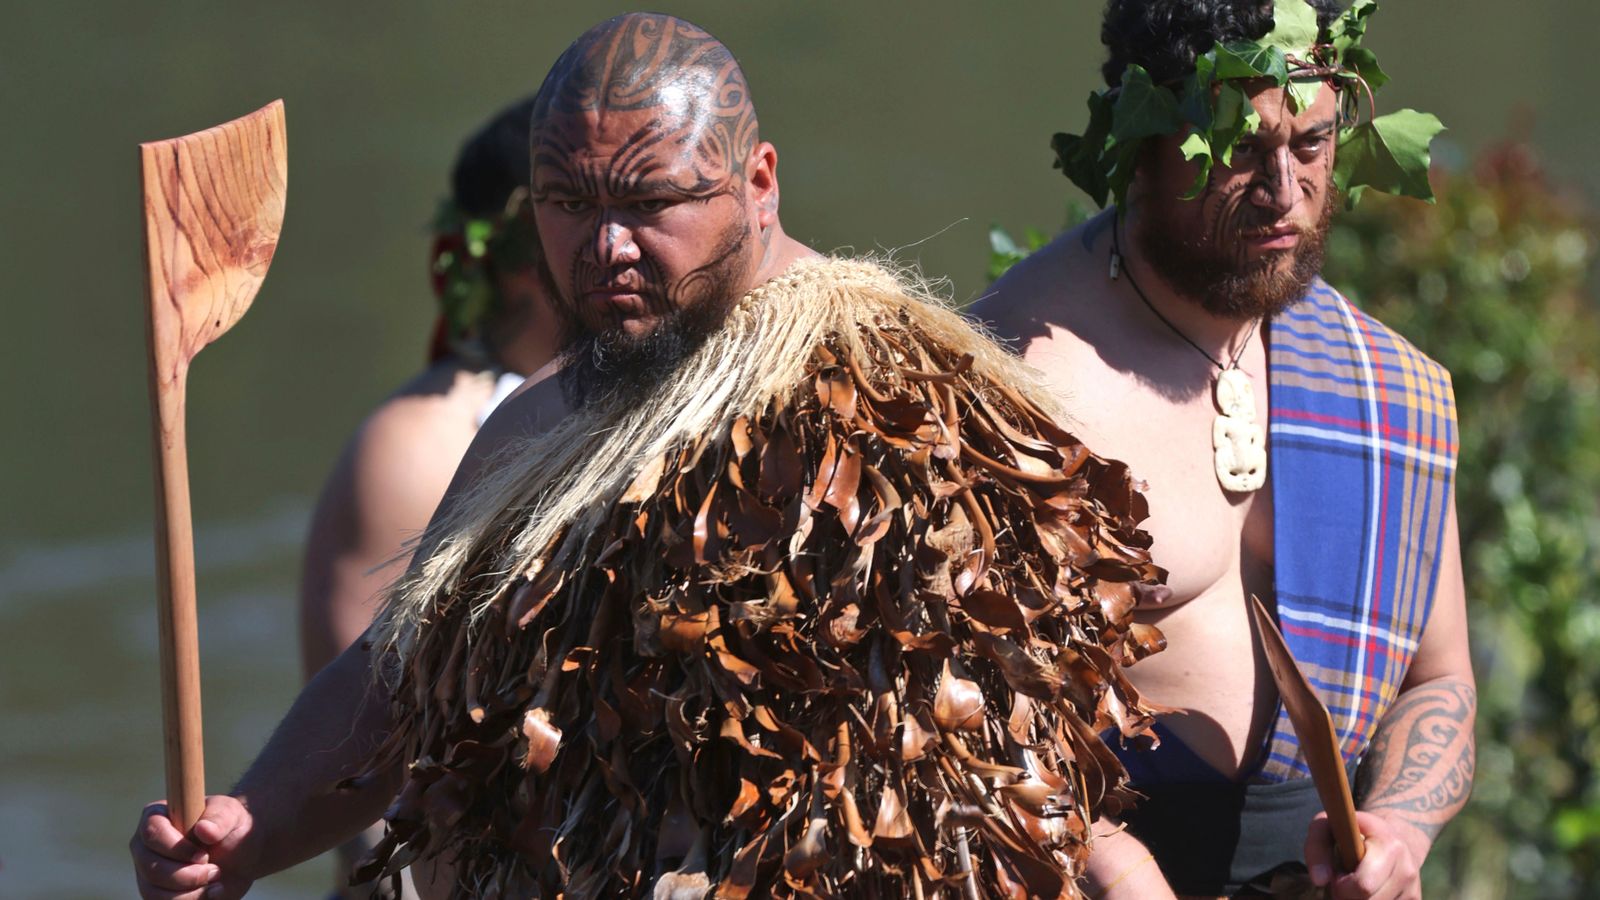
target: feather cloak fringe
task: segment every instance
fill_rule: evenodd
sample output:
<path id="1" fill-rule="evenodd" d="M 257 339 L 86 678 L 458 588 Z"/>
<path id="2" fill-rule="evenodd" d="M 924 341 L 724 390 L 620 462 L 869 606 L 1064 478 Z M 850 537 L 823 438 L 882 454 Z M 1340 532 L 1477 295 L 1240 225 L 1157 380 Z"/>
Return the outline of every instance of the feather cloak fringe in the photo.
<path id="1" fill-rule="evenodd" d="M 585 409 L 506 457 L 430 531 L 385 609 L 379 650 L 390 659 L 396 731 L 374 757 L 373 771 L 404 764 L 407 774 L 382 841 L 356 878 L 369 881 L 430 857 L 453 867 L 457 897 L 921 896 L 974 889 L 981 896 L 1077 897 L 1094 819 L 1129 800 L 1123 769 L 1096 733 L 1114 725 L 1127 738 L 1146 734 L 1152 713 L 1121 669 L 1165 644 L 1157 630 L 1130 621 L 1135 600 L 1165 577 L 1149 560 L 1144 501 L 1123 465 L 1098 458 L 1058 425 L 1059 412 L 1035 374 L 935 298 L 871 263 L 825 259 L 804 262 L 743 298 L 726 325 L 667 382 L 625 409 Z"/>

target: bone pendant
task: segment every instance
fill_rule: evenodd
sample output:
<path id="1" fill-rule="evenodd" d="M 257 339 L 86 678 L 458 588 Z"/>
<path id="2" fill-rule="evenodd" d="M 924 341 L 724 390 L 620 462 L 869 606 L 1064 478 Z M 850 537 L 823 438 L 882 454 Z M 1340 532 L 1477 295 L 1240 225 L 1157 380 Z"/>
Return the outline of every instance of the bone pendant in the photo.
<path id="1" fill-rule="evenodd" d="M 1215 470 L 1220 485 L 1227 491 L 1244 493 L 1258 490 L 1265 484 L 1267 464 L 1265 433 L 1256 420 L 1253 386 L 1249 376 L 1237 369 L 1228 369 L 1219 374 L 1215 387 L 1215 401 L 1219 411 L 1213 425 L 1213 439 Z"/>

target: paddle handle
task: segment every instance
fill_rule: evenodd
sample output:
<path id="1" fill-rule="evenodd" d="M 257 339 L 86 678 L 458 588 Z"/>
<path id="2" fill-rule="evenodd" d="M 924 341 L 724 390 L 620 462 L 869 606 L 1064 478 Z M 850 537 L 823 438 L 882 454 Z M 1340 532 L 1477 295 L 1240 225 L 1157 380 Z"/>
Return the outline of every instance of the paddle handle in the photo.
<path id="1" fill-rule="evenodd" d="M 1353 797 L 1337 745 L 1330 741 L 1311 740 L 1302 745 L 1309 765 L 1313 773 L 1315 785 L 1326 812 L 1340 867 L 1344 872 L 1355 872 L 1365 854 L 1365 840 L 1359 829 Z"/>
<path id="2" fill-rule="evenodd" d="M 163 381 L 152 361 L 153 453 L 156 492 L 155 507 L 157 570 L 157 596 L 166 781 L 170 818 L 187 832 L 203 813 L 205 797 L 200 671 L 196 603 L 194 551 L 185 432 L 186 383 L 181 374 L 176 380 Z"/>
<path id="3" fill-rule="evenodd" d="M 1335 843 L 1341 866 L 1345 872 L 1354 872 L 1364 858 L 1366 849 L 1364 837 L 1356 826 L 1353 803 L 1349 808 L 1349 824 L 1343 834 L 1335 832 Z"/>

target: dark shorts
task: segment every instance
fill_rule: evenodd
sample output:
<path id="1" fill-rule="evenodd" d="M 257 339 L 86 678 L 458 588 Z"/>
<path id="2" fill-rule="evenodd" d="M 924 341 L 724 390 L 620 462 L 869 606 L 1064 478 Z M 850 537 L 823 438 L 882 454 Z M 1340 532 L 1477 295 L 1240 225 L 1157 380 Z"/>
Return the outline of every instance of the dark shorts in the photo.
<path id="1" fill-rule="evenodd" d="M 1154 751 L 1122 746 L 1111 736 L 1107 742 L 1127 766 L 1135 790 L 1147 797 L 1119 817 L 1153 854 L 1169 884 L 1178 894 L 1246 896 L 1288 879 L 1305 880 L 1304 843 L 1312 819 L 1324 809 L 1310 778 L 1276 783 L 1240 783 L 1228 779 L 1191 751 L 1175 734 L 1158 723 L 1155 729 L 1162 745 Z"/>

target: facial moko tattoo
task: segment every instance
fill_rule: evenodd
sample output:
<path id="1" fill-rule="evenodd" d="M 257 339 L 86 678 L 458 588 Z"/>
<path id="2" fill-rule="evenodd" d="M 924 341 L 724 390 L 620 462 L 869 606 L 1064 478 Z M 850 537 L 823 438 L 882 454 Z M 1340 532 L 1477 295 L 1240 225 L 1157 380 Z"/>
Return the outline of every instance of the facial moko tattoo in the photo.
<path id="1" fill-rule="evenodd" d="M 1186 200 L 1201 194 L 1215 164 L 1230 165 L 1236 142 L 1259 125 L 1259 116 L 1248 98 L 1246 84 L 1265 79 L 1284 89 L 1296 114 L 1312 104 L 1324 81 L 1340 92 L 1341 116 L 1333 181 L 1352 207 L 1367 188 L 1432 201 L 1428 177 L 1431 140 L 1445 128 L 1435 116 L 1407 109 L 1376 117 L 1373 96 L 1388 80 L 1372 51 L 1360 45 L 1378 0 L 1358 0 L 1326 29 L 1319 28 L 1315 10 L 1303 0 L 1275 0 L 1273 30 L 1258 40 L 1220 42 L 1199 58 L 1189 76 L 1159 85 L 1140 64 L 1128 64 L 1118 86 L 1097 91 L 1089 97 L 1090 120 L 1083 135 L 1056 134 L 1052 142 L 1060 169 L 1103 208 L 1110 198 L 1123 207 L 1145 139 L 1186 132 L 1181 151 L 1200 167 Z M 1360 106 L 1365 102 L 1373 116 L 1360 122 Z"/>

